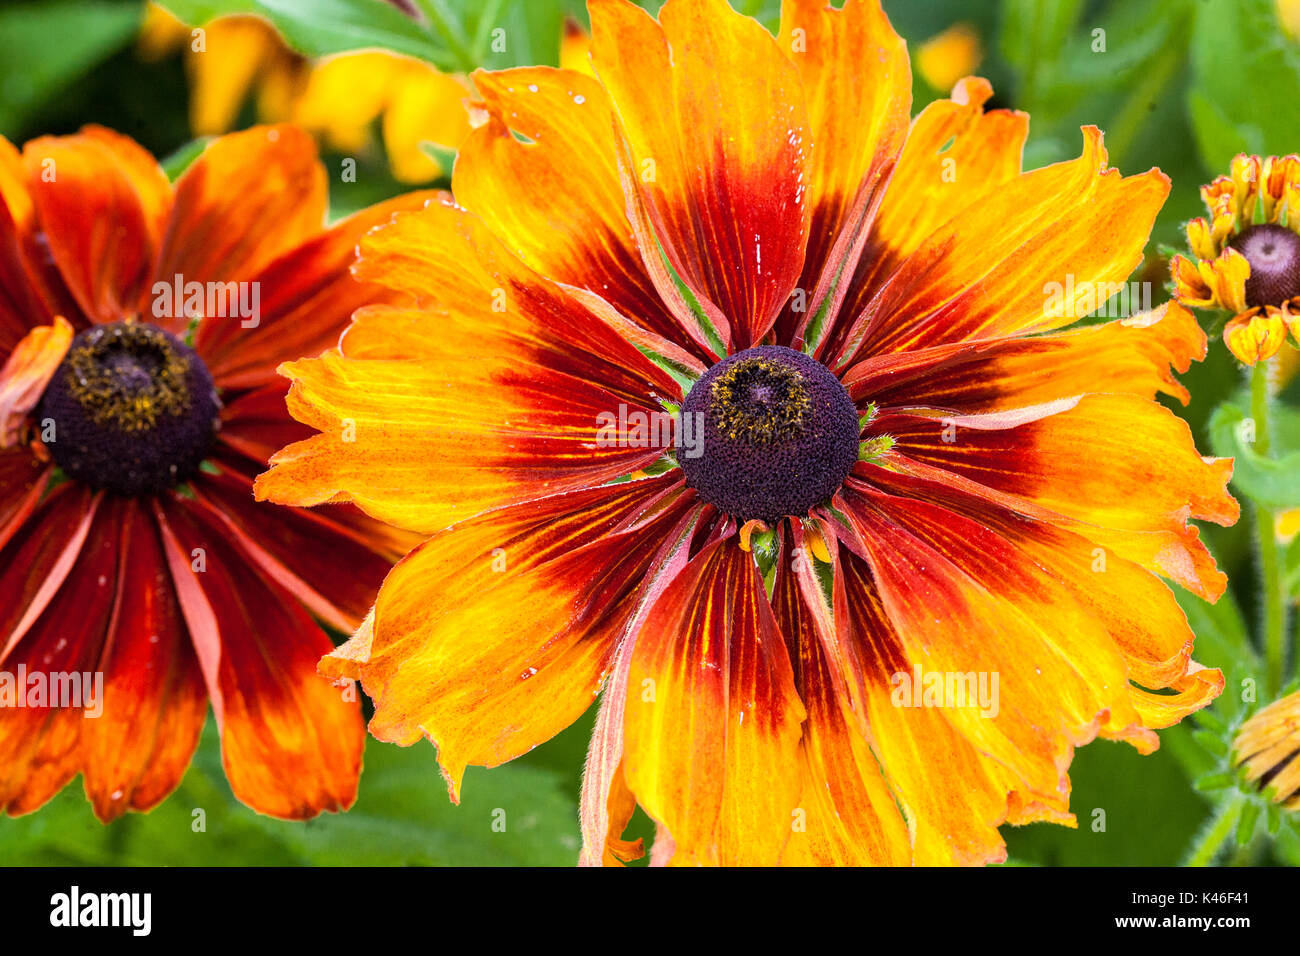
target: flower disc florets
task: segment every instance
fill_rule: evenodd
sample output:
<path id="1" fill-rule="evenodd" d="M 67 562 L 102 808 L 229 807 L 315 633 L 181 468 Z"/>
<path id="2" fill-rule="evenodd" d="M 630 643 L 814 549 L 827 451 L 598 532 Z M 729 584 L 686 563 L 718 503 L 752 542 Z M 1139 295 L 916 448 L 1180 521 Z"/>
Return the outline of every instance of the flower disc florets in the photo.
<path id="1" fill-rule="evenodd" d="M 704 440 L 701 455 L 680 460 L 689 485 L 706 501 L 740 520 L 757 519 L 772 523 L 784 516 L 804 516 L 812 507 L 828 499 L 841 486 L 857 459 L 860 428 L 856 409 L 843 386 L 827 368 L 804 354 L 782 346 L 760 346 L 732 355 L 712 367 L 694 384 L 682 407 L 682 414 L 702 415 Z"/>
<path id="2" fill-rule="evenodd" d="M 176 337 L 147 323 L 124 322 L 92 327 L 75 337 L 34 412 L 49 454 L 68 476 L 95 487 L 128 497 L 164 491 L 191 476 L 209 451 L 217 431 L 220 406 L 210 373 L 195 353 Z"/>

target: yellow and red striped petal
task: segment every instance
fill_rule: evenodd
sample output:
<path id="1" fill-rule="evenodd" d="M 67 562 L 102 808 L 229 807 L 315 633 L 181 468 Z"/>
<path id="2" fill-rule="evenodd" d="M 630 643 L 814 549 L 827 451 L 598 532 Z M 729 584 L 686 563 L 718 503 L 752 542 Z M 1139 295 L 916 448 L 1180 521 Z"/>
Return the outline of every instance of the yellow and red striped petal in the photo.
<path id="1" fill-rule="evenodd" d="M 671 833 L 675 846 L 673 864 L 776 864 L 791 833 L 803 785 L 796 771 L 801 723 L 806 715 L 794 686 L 790 661 L 753 558 L 731 538 L 706 546 L 665 590 L 641 627 L 632 653 L 625 710 L 624 777 L 642 807 Z"/>
<path id="2" fill-rule="evenodd" d="M 350 273 L 359 240 L 374 227 L 387 223 L 396 212 L 420 208 L 439 194 L 428 191 L 414 192 L 368 207 L 281 255 L 252 278 L 259 290 L 257 324 L 246 327 L 241 317 L 210 317 L 200 324 L 195 336 L 195 350 L 204 360 L 217 386 L 223 389 L 251 389 L 278 382 L 277 366 L 284 361 L 313 356 L 336 346 L 355 309 L 371 303 L 406 301 L 406 297 L 375 284 L 356 280 Z"/>
<path id="3" fill-rule="evenodd" d="M 1188 586 L 1220 593 L 1224 584 L 1187 521 L 1193 517 L 1228 525 L 1236 520 L 1240 508 L 1225 488 L 1232 471 L 1230 459 L 1204 459 L 1196 454 L 1188 426 L 1162 406 L 1135 395 L 1093 394 L 998 421 L 998 414 L 944 419 L 897 414 L 876 419 L 871 428 L 893 436 L 899 465 L 907 470 L 911 462 L 949 474 L 956 483 L 974 483 L 1019 510 L 1038 508 L 1077 521 L 1073 529 L 1147 567 L 1153 564 Z"/>
<path id="4" fill-rule="evenodd" d="M 1171 372 L 1186 372 L 1192 361 L 1204 358 L 1207 339 L 1191 312 L 1175 301 L 1149 313 L 1057 334 L 974 343 L 956 343 L 904 352 L 884 353 L 864 359 L 848 370 L 841 380 L 856 402 L 874 401 L 881 409 L 925 407 L 963 414 L 982 414 L 1038 405 L 1091 392 L 1128 393 L 1151 399 L 1161 392 L 1187 403 L 1190 394 Z"/>
<path id="5" fill-rule="evenodd" d="M 643 527 L 620 532 L 680 484 L 680 475 L 610 485 L 489 512 L 436 534 L 394 567 L 378 596 L 368 652 L 349 655 L 376 709 L 369 728 L 376 737 L 407 745 L 427 735 L 436 745 L 453 800 L 458 800 L 463 773 L 467 765 L 495 766 L 520 755 L 564 729 L 590 706 L 601 685 L 618 637 L 634 607 L 636 593 L 658 547 L 663 525 L 675 521 L 690 499 L 678 497 Z"/>
<path id="6" fill-rule="evenodd" d="M 806 294 L 803 302 L 791 301 L 777 325 L 778 341 L 787 343 L 806 318 L 815 315 L 829 296 L 833 315 L 858 259 L 908 131 L 912 83 L 906 48 L 877 3 L 853 1 L 836 10 L 822 0 L 783 0 L 778 44 L 802 75 L 812 143 L 807 195 L 810 220 L 807 249 L 799 286 Z"/>
<path id="7" fill-rule="evenodd" d="M 735 12 L 724 0 L 668 0 L 656 20 L 627 0 L 591 0 L 594 71 L 611 97 L 628 150 L 630 185 L 644 202 L 656 236 L 668 261 L 708 313 L 730 320 L 733 350 L 756 344 L 769 330 L 800 278 L 809 230 L 812 135 L 799 71 L 760 24 Z"/>
<path id="8" fill-rule="evenodd" d="M 228 531 L 206 505 L 174 496 L 155 506 L 170 571 L 221 731 L 223 766 L 235 797 L 261 813 L 288 819 L 306 819 L 321 812 L 347 809 L 355 799 L 365 735 L 359 703 L 316 675 L 316 662 L 334 645 L 292 594 L 258 574 L 249 556 L 231 544 Z"/>
<path id="9" fill-rule="evenodd" d="M 341 353 L 284 366 L 294 385 L 289 397 L 290 412 L 322 433 L 281 451 L 258 483 L 258 496 L 292 505 L 351 500 L 375 517 L 406 528 L 430 532 L 494 507 L 599 484 L 649 465 L 665 451 L 661 443 L 638 437 L 632 414 L 664 416 L 658 398 L 680 400 L 680 386 L 569 295 L 532 273 L 498 244 L 472 215 L 442 204 L 404 216 L 365 239 L 358 276 L 378 278 L 424 299 L 424 310 L 371 307 L 360 312 L 341 343 Z"/>
<path id="10" fill-rule="evenodd" d="M 937 228 L 892 270 L 860 308 L 845 309 L 829 358 L 837 367 L 860 355 L 919 348 L 950 342 L 987 339 L 1045 331 L 1064 326 L 1089 311 L 1081 303 L 1103 291 L 1116 289 L 1142 261 L 1143 248 L 1169 189 L 1169 179 L 1157 170 L 1126 178 L 1107 168 L 1101 133 L 1091 126 L 1084 130 L 1084 150 L 1079 158 L 1015 176 Z M 1062 288 L 1056 298 L 1052 296 L 1053 281 Z"/>
<path id="11" fill-rule="evenodd" d="M 1171 687 L 1200 666 L 1190 660 L 1194 636 L 1172 592 L 1151 571 L 1101 547 L 1066 523 L 1056 524 L 1039 517 L 1019 513 L 958 487 L 869 465 L 859 475 L 875 487 L 895 495 L 916 498 L 961 513 L 1004 538 L 1062 583 L 1105 629 L 1127 660 L 1130 680 L 1139 686 L 1156 690 Z M 1174 704 L 1172 695 L 1160 698 Z"/>
<path id="12" fill-rule="evenodd" d="M 457 201 L 480 216 L 506 246 L 546 277 L 595 293 L 659 338 L 689 351 L 698 361 L 708 355 L 692 320 L 681 321 L 665 304 L 644 262 L 628 217 L 619 172 L 612 106 L 602 86 L 590 76 L 540 66 L 490 73 L 480 72 L 474 77 L 489 119 L 470 134 L 458 157 L 455 181 Z M 556 202 L 536 202 L 538 194 L 556 197 Z"/>
<path id="13" fill-rule="evenodd" d="M 829 655 L 838 649 L 831 612 L 819 594 L 805 593 L 818 586 L 810 573 L 811 561 L 802 558 L 802 576 L 790 570 L 795 547 L 806 546 L 796 531 L 796 542 L 782 551 L 773 594 L 775 620 L 790 650 L 796 688 L 807 712 L 800 744 L 799 771 L 805 785 L 794 827 L 781 858 L 782 865 L 909 865 L 913 854 L 907 824 L 871 750 L 860 717 L 855 713 L 841 665 Z"/>
<path id="14" fill-rule="evenodd" d="M 838 498 L 862 544 L 885 610 L 896 628 L 908 659 L 918 675 L 972 675 L 992 692 L 988 701 L 942 701 L 942 714 L 975 748 L 1015 773 L 1027 798 L 1064 813 L 1068 806 L 1067 770 L 1075 748 L 1099 734 L 1130 741 L 1145 753 L 1158 744 L 1143 724 L 1129 697 L 1125 660 L 1102 628 L 1059 582 L 1002 538 L 978 524 L 944 508 L 884 494 L 851 482 Z"/>
<path id="15" fill-rule="evenodd" d="M 884 607 L 878 587 L 866 563 L 848 548 L 837 545 L 834 595 L 835 643 L 831 656 L 841 670 L 861 727 L 879 758 L 882 771 L 907 818 L 914 865 L 973 865 L 1005 860 L 1005 848 L 997 827 L 1008 817 L 1008 793 L 1014 790 L 1011 775 L 976 749 L 935 707 L 903 707 L 895 704 L 896 674 L 913 672 L 903 640 Z"/>

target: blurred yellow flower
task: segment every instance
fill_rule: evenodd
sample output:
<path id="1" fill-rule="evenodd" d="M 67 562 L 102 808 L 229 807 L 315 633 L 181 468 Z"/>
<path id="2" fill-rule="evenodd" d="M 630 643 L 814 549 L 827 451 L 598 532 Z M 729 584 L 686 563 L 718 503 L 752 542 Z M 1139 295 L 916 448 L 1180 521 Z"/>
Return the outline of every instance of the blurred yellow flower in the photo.
<path id="1" fill-rule="evenodd" d="M 1276 5 L 1279 22 L 1287 34 L 1294 40 L 1300 41 L 1300 0 L 1276 0 Z"/>
<path id="2" fill-rule="evenodd" d="M 978 33 L 970 23 L 959 22 L 922 44 L 914 61 L 918 71 L 929 86 L 938 92 L 947 93 L 961 79 L 973 73 L 979 65 L 983 56 L 982 45 Z"/>
<path id="3" fill-rule="evenodd" d="M 147 9 L 139 44 L 140 56 L 155 60 L 183 46 L 191 88 L 190 124 L 195 135 L 218 135 L 233 128 L 245 103 L 254 96 L 259 122 L 293 122 L 309 130 L 330 149 L 346 153 L 363 152 L 373 144 L 372 125 L 380 120 L 382 139 L 394 177 L 404 183 L 423 183 L 450 173 L 421 148 L 426 141 L 456 151 L 471 128 L 463 101 L 473 93 L 467 80 L 441 73 L 426 62 L 384 51 L 361 51 L 310 61 L 290 50 L 267 20 L 251 16 L 220 17 L 195 32 L 163 8 L 151 3 Z"/>

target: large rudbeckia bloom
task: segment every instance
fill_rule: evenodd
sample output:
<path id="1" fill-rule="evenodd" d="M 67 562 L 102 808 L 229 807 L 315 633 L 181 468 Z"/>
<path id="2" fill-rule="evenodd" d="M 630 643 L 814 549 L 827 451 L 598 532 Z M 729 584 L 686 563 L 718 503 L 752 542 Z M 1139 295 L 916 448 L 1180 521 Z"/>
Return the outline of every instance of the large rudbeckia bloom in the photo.
<path id="1" fill-rule="evenodd" d="M 370 621 L 323 669 L 359 679 L 376 702 L 371 732 L 404 745 L 431 738 L 455 799 L 467 765 L 499 765 L 554 735 L 603 694 L 585 776 L 582 817 L 586 862 L 632 858 L 642 849 L 621 836 L 637 803 L 660 825 L 651 858 L 678 863 L 949 863 L 1002 859 L 998 824 L 1070 818 L 1067 772 L 1074 747 L 1099 735 L 1154 750 L 1155 733 L 1216 696 L 1223 676 L 1190 662 L 1192 634 L 1161 574 L 1211 599 L 1226 585 L 1187 519 L 1235 520 L 1238 507 L 1225 491 L 1231 463 L 1200 458 L 1185 424 L 1153 399 L 1157 392 L 1187 398 L 1170 373 L 1204 354 L 1205 338 L 1184 308 L 1063 333 L 1101 283 L 1120 283 L 1135 267 L 1168 183 L 1158 171 L 1127 178 L 1108 168 L 1099 132 L 1086 129 L 1079 159 L 1027 173 L 1019 168 L 1027 117 L 983 108 L 990 87 L 968 79 L 909 123 L 911 81 L 905 47 L 875 3 L 786 2 L 778 38 L 718 0 L 669 0 L 657 21 L 625 0 L 592 0 L 594 78 L 549 68 L 476 75 L 483 120 L 459 155 L 451 202 L 403 215 L 363 240 L 358 275 L 418 297 L 420 306 L 362 308 L 335 352 L 287 365 L 290 411 L 321 433 L 278 454 L 257 493 L 297 505 L 346 500 L 385 520 L 433 535 L 388 575 Z"/>
<path id="2" fill-rule="evenodd" d="M 15 815 L 38 808 L 80 771 L 96 814 L 103 820 L 158 804 L 177 785 L 195 749 L 210 700 L 220 728 L 225 769 L 235 795 L 258 811 L 294 819 L 349 806 L 355 795 L 364 735 L 359 705 L 316 676 L 316 660 L 333 645 L 313 616 L 339 629 L 356 627 L 399 548 L 394 532 L 350 508 L 312 513 L 254 502 L 251 481 L 274 449 L 305 430 L 287 416 L 277 363 L 332 346 L 354 307 L 401 297 L 355 280 L 348 271 L 359 235 L 427 197 L 414 196 L 375 207 L 325 230 L 326 179 L 309 137 L 291 127 L 258 128 L 217 140 L 171 185 L 151 156 L 129 139 L 100 128 L 14 147 L 0 139 L 0 713 L 0 807 Z"/>

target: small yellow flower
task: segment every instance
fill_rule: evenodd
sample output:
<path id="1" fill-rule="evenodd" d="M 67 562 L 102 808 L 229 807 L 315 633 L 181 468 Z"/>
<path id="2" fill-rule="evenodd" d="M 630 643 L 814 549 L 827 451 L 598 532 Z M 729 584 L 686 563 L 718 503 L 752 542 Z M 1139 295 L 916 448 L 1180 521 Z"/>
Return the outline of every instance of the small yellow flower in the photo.
<path id="1" fill-rule="evenodd" d="M 1265 792 L 1273 802 L 1288 810 L 1300 809 L 1300 690 L 1265 707 L 1243 725 L 1234 743 L 1234 766 L 1245 766 L 1248 780 Z"/>
<path id="2" fill-rule="evenodd" d="M 1188 245 L 1195 261 L 1176 255 L 1171 264 L 1176 296 L 1186 306 L 1224 310 L 1234 313 L 1224 330 L 1224 342 L 1237 358 L 1248 366 L 1275 356 L 1285 342 L 1288 330 L 1300 342 L 1300 165 L 1300 156 L 1266 157 L 1239 155 L 1232 160 L 1229 175 L 1221 176 L 1200 190 L 1209 214 L 1207 218 L 1194 218 L 1187 226 Z"/>
<path id="3" fill-rule="evenodd" d="M 978 34 L 971 24 L 960 21 L 924 43 L 918 51 L 916 59 L 917 70 L 929 86 L 939 92 L 947 93 L 961 79 L 972 74 L 978 67 L 983 57 L 982 45 Z"/>

